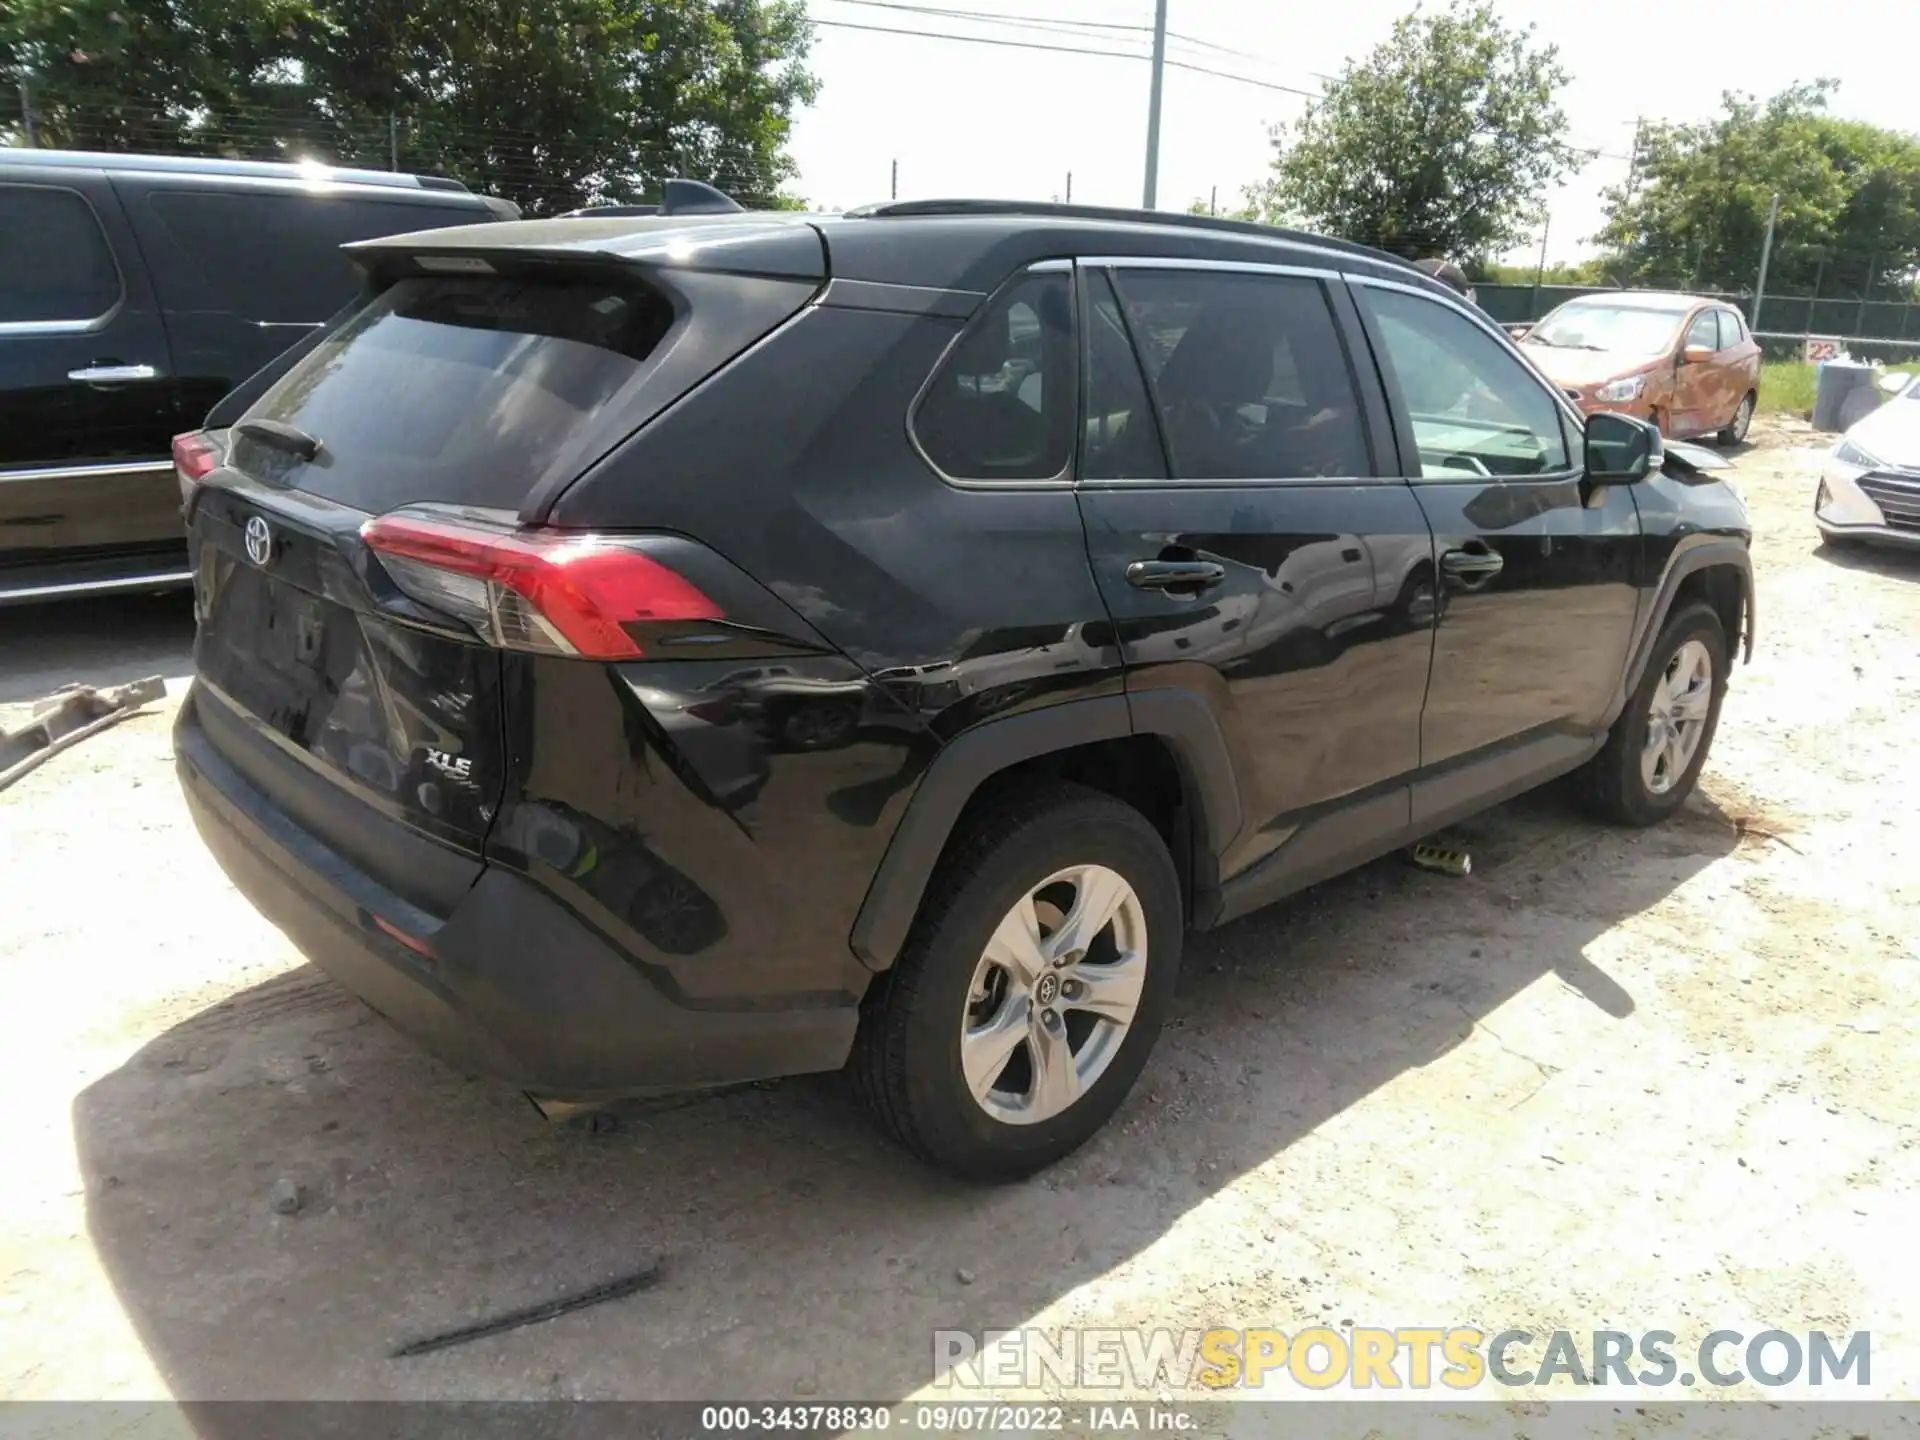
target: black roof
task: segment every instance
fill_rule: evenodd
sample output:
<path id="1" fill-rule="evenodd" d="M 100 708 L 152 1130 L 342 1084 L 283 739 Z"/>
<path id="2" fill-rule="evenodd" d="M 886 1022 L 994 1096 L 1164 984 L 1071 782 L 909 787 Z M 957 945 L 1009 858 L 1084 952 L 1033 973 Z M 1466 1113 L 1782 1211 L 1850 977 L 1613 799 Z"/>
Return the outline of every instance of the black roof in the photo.
<path id="1" fill-rule="evenodd" d="M 833 215 L 778 211 L 666 214 L 631 213 L 641 207 L 611 206 L 572 216 L 386 237 L 349 246 L 370 267 L 385 268 L 396 255 L 456 251 L 518 251 L 777 276 L 833 278 L 927 289 L 988 292 L 1027 265 L 1058 257 L 1149 257 L 1277 264 L 1369 274 L 1449 296 L 1454 292 L 1401 258 L 1361 245 L 1290 229 L 1164 212 L 991 200 L 947 200 L 875 205 Z"/>
<path id="2" fill-rule="evenodd" d="M 305 181 L 323 180 L 335 183 L 418 190 L 433 190 L 469 193 L 467 185 L 451 178 L 330 165 L 319 162 L 299 163 L 238 160 L 213 157 L 54 150 L 30 148 L 0 149 L 0 165 L 101 170 L 122 173 L 160 173 L 212 175 Z"/>
<path id="3" fill-rule="evenodd" d="M 1235 219 L 1178 212 L 1046 202 L 1008 201 L 985 199 L 934 199 L 867 205 L 844 213 L 856 217 L 893 217 L 985 215 L 1077 218 L 1134 224 L 1167 225 L 1206 231 L 1245 235 L 1349 253 L 1412 268 L 1411 263 L 1378 248 L 1300 230 Z"/>

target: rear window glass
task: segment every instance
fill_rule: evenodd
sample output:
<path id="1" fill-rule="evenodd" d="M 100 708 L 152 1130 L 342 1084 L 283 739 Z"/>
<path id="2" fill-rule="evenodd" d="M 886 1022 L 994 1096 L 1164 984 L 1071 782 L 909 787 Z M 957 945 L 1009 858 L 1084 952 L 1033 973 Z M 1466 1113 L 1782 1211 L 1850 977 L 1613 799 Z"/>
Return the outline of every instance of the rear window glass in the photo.
<path id="1" fill-rule="evenodd" d="M 376 514 L 411 502 L 430 501 L 517 508 L 555 459 L 604 406 L 636 378 L 673 321 L 666 300 L 635 279 L 435 278 L 401 280 L 345 323 L 275 385 L 248 414 L 293 425 L 321 442 L 323 455 L 286 476 L 291 485 Z"/>
<path id="2" fill-rule="evenodd" d="M 113 256 L 88 201 L 75 191 L 51 187 L 0 185 L 0 323 L 90 321 L 108 312 L 120 299 L 121 282 Z"/>
<path id="3" fill-rule="evenodd" d="M 1053 478 L 1066 470 L 1076 424 L 1070 278 L 1066 273 L 1043 273 L 1024 276 L 989 304 L 942 363 L 913 417 L 914 432 L 927 457 L 947 476 L 958 479 L 1019 481 Z"/>
<path id="4" fill-rule="evenodd" d="M 252 321 L 283 324 L 322 321 L 350 300 L 358 285 L 358 271 L 338 247 L 354 241 L 492 219 L 476 207 L 437 206 L 407 201 L 324 195 L 171 191 L 152 194 L 149 204 L 165 229 L 177 242 L 198 283 L 220 308 Z M 198 298 L 170 292 L 162 296 L 172 308 L 197 308 Z M 160 265 L 156 275 L 163 292 L 173 291 L 170 266 Z"/>

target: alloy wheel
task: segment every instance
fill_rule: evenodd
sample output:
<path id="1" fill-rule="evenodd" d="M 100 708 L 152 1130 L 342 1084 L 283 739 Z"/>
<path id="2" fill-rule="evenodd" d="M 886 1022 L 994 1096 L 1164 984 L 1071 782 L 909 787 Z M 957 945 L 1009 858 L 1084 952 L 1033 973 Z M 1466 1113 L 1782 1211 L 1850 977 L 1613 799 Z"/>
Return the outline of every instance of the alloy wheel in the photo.
<path id="1" fill-rule="evenodd" d="M 1744 442 L 1749 432 L 1756 408 L 1755 397 L 1750 393 L 1742 399 L 1732 427 L 1735 444 Z"/>
<path id="2" fill-rule="evenodd" d="M 966 1082 L 976 1102 L 992 1117 L 1008 1124 L 1037 1124 L 1063 1113 L 1097 1082 L 1118 1053 L 1140 1005 L 1148 963 L 1146 915 L 1130 883 L 1113 869 L 1091 864 L 1058 871 L 1023 896 L 1000 922 L 977 964 L 961 1026 L 961 1059 Z"/>
<path id="3" fill-rule="evenodd" d="M 1650 794 L 1665 795 L 1686 775 L 1700 744 L 1711 706 L 1714 679 L 1711 653 L 1700 640 L 1688 640 L 1673 654 L 1653 692 L 1641 762 L 1642 778 Z"/>

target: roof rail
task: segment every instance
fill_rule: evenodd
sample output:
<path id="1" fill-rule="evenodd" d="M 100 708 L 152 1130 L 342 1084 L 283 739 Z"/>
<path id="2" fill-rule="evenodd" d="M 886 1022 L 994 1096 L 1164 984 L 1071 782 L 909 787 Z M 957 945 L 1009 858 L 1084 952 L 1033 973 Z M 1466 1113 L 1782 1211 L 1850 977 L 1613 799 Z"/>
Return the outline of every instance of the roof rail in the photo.
<path id="1" fill-rule="evenodd" d="M 22 147 L 5 149 L 5 163 L 61 168 L 81 168 L 119 171 L 250 176 L 469 193 L 468 186 L 453 178 L 338 166 L 316 161 L 296 163 L 229 159 L 218 157 L 31 149 Z"/>
<path id="2" fill-rule="evenodd" d="M 723 192 L 704 182 L 676 177 L 664 181 L 662 202 L 658 204 L 615 204 L 588 206 L 568 212 L 557 218 L 712 214 L 745 213 L 744 208 Z"/>
<path id="3" fill-rule="evenodd" d="M 1073 218 L 1174 226 L 1247 235 L 1318 246 L 1414 268 L 1410 261 L 1381 249 L 1320 234 L 1253 222 L 1165 211 L 1059 203 L 978 199 L 932 199 L 869 205 L 844 212 L 851 217 L 969 216 L 1023 216 Z"/>

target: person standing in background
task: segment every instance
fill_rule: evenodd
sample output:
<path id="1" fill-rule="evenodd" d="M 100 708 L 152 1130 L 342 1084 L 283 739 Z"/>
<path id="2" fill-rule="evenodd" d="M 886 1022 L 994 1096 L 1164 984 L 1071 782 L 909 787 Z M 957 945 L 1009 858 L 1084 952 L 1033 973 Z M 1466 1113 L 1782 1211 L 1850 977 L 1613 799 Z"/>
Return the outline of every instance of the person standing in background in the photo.
<path id="1" fill-rule="evenodd" d="M 1452 288 L 1471 304 L 1477 304 L 1476 294 L 1463 269 L 1456 263 L 1440 259 L 1417 261 L 1417 268 Z"/>

